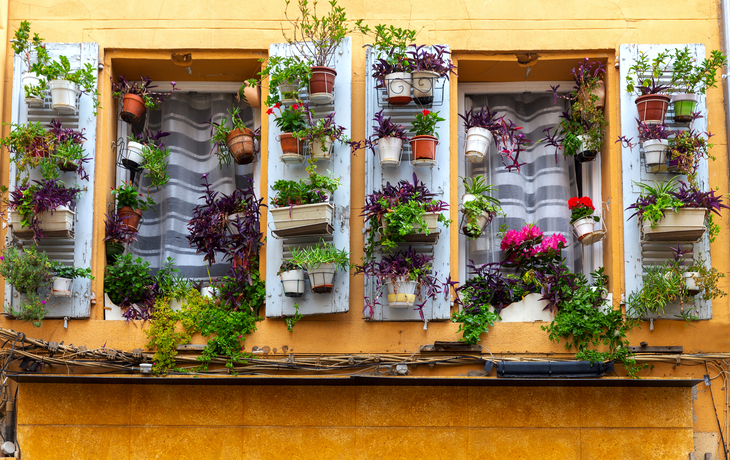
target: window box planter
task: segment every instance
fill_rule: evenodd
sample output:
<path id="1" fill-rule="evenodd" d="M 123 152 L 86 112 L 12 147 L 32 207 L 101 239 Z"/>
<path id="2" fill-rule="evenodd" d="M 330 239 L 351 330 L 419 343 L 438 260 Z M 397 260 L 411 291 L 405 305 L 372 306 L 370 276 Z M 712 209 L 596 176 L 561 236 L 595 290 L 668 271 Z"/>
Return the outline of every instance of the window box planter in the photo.
<path id="1" fill-rule="evenodd" d="M 50 80 L 49 86 L 51 93 L 52 103 L 51 105 L 52 109 L 61 114 L 72 114 L 77 112 L 77 85 L 71 81 L 65 80 Z"/>
<path id="2" fill-rule="evenodd" d="M 386 281 L 388 305 L 392 308 L 408 308 L 414 306 L 416 298 L 415 292 L 417 285 L 417 281 L 404 277 Z"/>
<path id="3" fill-rule="evenodd" d="M 313 66 L 311 69 L 312 73 L 309 85 L 310 90 L 309 101 L 318 105 L 331 104 L 334 100 L 334 85 L 337 72 L 333 68 L 322 66 Z"/>
<path id="4" fill-rule="evenodd" d="M 310 267 L 306 267 L 310 282 L 312 291 L 320 294 L 332 292 L 334 287 L 334 278 L 336 271 L 336 265 L 332 263 L 323 263 L 316 268 Z"/>
<path id="5" fill-rule="evenodd" d="M 274 226 L 276 230 L 281 230 L 318 224 L 325 224 L 332 225 L 334 213 L 334 206 L 330 203 L 319 203 L 315 204 L 303 205 L 289 207 L 272 208 L 271 210 Z"/>
<path id="6" fill-rule="evenodd" d="M 469 162 L 476 163 L 483 161 L 490 147 L 493 140 L 493 133 L 488 129 L 480 127 L 472 127 L 467 130 L 466 135 L 466 139 L 465 156 Z"/>
<path id="7" fill-rule="evenodd" d="M 651 167 L 652 166 L 663 165 L 666 161 L 666 153 L 669 145 L 668 140 L 664 139 L 657 140 L 652 139 L 643 142 L 642 145 L 645 155 L 646 165 Z"/>
<path id="8" fill-rule="evenodd" d="M 439 76 L 437 72 L 426 70 L 413 72 L 411 76 L 413 88 L 413 98 L 417 105 L 429 105 L 433 103 L 434 88 Z"/>
<path id="9" fill-rule="evenodd" d="M 127 226 L 130 230 L 134 231 L 138 231 L 139 224 L 142 217 L 142 211 L 139 209 L 134 209 L 129 206 L 125 206 L 118 210 L 118 214 L 122 223 Z"/>
<path id="10" fill-rule="evenodd" d="M 440 214 L 439 212 L 424 212 L 423 217 L 427 224 L 427 227 L 429 231 L 429 234 L 433 234 L 438 231 L 438 218 Z M 384 218 L 382 223 L 384 232 L 387 232 L 388 223 L 388 219 Z M 414 233 L 411 235 L 427 235 L 424 233 Z"/>
<path id="11" fill-rule="evenodd" d="M 21 83 L 23 87 L 36 86 L 40 85 L 40 79 L 38 75 L 34 72 L 23 72 L 21 79 Z M 24 97 L 25 102 L 30 106 L 42 106 L 44 103 L 44 98 L 37 96 Z"/>
<path id="12" fill-rule="evenodd" d="M 52 281 L 52 285 L 51 294 L 56 297 L 71 297 L 72 293 L 73 279 L 69 278 L 58 277 L 54 277 Z"/>
<path id="13" fill-rule="evenodd" d="M 647 239 L 660 240 L 677 240 L 688 239 L 695 240 L 700 238 L 706 229 L 705 224 L 705 220 L 707 212 L 706 208 L 679 208 L 677 212 L 671 209 L 666 209 L 664 218 L 659 221 L 653 229 L 648 222 L 643 223 L 643 232 Z"/>
<path id="14" fill-rule="evenodd" d="M 689 123 L 692 121 L 692 115 L 699 100 L 699 96 L 696 94 L 688 93 L 674 94 L 671 98 L 674 108 L 674 122 Z"/>
<path id="15" fill-rule="evenodd" d="M 44 235 L 54 237 L 68 237 L 72 236 L 75 212 L 70 210 L 68 206 L 60 206 L 54 211 L 42 211 L 39 216 L 40 221 L 40 228 Z M 10 225 L 13 230 L 13 234 L 19 238 L 24 239 L 33 237 L 33 232 L 30 228 L 21 226 L 21 217 L 19 213 L 12 211 L 10 213 Z"/>
<path id="16" fill-rule="evenodd" d="M 387 92 L 387 100 L 390 105 L 406 105 L 412 101 L 411 93 L 412 77 L 410 73 L 404 72 L 396 72 L 385 76 L 385 84 Z"/>
<path id="17" fill-rule="evenodd" d="M 253 162 L 255 158 L 254 134 L 252 130 L 248 129 L 234 129 L 226 136 L 226 144 L 233 157 L 237 164 L 242 165 L 249 164 Z"/>
<path id="18" fill-rule="evenodd" d="M 282 272 L 279 276 L 282 283 L 284 294 L 287 297 L 295 298 L 302 297 L 304 293 L 306 281 L 305 279 L 304 270 L 299 269 Z"/>
<path id="19" fill-rule="evenodd" d="M 639 121 L 651 124 L 663 124 L 670 99 L 669 96 L 661 94 L 648 94 L 646 95 L 638 96 L 635 101 L 637 108 Z"/>
<path id="20" fill-rule="evenodd" d="M 146 111 L 146 107 L 143 98 L 136 94 L 128 93 L 124 95 L 123 100 L 122 110 L 119 117 L 124 121 L 130 124 L 137 124 Z"/>

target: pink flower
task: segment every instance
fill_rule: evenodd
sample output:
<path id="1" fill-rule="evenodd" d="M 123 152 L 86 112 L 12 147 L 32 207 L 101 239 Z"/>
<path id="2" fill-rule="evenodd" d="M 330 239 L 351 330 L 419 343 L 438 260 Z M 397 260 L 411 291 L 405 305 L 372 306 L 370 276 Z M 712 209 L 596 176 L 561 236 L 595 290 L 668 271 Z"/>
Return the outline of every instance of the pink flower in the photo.
<path id="1" fill-rule="evenodd" d="M 46 301 L 41 301 L 41 302 L 44 306 L 46 303 Z"/>

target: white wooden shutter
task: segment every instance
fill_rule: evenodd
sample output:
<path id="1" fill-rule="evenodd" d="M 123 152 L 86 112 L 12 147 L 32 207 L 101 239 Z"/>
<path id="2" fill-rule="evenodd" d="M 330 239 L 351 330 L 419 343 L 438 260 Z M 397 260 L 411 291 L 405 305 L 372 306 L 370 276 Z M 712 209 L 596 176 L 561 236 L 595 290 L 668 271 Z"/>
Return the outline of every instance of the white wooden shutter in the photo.
<path id="1" fill-rule="evenodd" d="M 290 257 L 292 247 L 299 247 L 318 244 L 320 239 L 333 243 L 338 249 L 350 252 L 350 181 L 351 167 L 349 146 L 336 142 L 331 160 L 327 162 L 321 160 L 317 162 L 317 173 L 327 175 L 329 170 L 339 179 L 341 184 L 332 197 L 335 207 L 333 235 L 319 235 L 282 239 L 272 233 L 273 221 L 270 206 L 268 212 L 268 223 L 266 245 L 267 264 L 266 279 L 266 317 L 291 316 L 295 314 L 294 304 L 298 304 L 300 315 L 312 315 L 347 312 L 349 308 L 350 278 L 349 272 L 338 271 L 335 277 L 333 293 L 323 294 L 313 293 L 309 288 L 309 281 L 303 297 L 291 298 L 284 296 L 283 287 L 277 274 L 282 260 Z M 336 51 L 333 66 L 337 73 L 334 92 L 335 98 L 333 104 L 310 107 L 319 119 L 334 111 L 336 123 L 346 129 L 345 135 L 351 136 L 352 75 L 351 38 L 346 38 Z M 280 160 L 280 145 L 277 139 L 281 132 L 274 122 L 274 115 L 269 115 L 269 121 L 267 186 L 271 187 L 278 179 L 295 180 L 307 178 L 306 162 L 300 165 L 286 164 Z M 287 44 L 271 44 L 269 56 L 291 56 L 295 54 L 294 49 Z M 306 100 L 306 95 L 302 93 L 300 97 Z"/>
<path id="2" fill-rule="evenodd" d="M 625 296 L 640 289 L 645 266 L 662 264 L 665 260 L 672 257 L 671 247 L 676 247 L 677 243 L 681 243 L 684 249 L 693 251 L 693 255 L 702 254 L 709 265 L 710 261 L 710 245 L 707 233 L 697 242 L 642 242 L 638 218 L 627 219 L 634 211 L 625 209 L 635 202 L 640 194 L 640 189 L 634 182 L 666 181 L 672 178 L 672 173 L 651 173 L 646 171 L 643 153 L 638 146 L 632 149 L 622 147 L 622 175 L 624 216 Z M 635 96 L 626 92 L 626 77 L 629 69 L 635 62 L 640 52 L 647 54 L 650 60 L 665 49 L 671 52 L 678 48 L 688 47 L 699 63 L 705 58 L 705 48 L 703 44 L 650 45 L 625 44 L 620 46 L 620 63 L 621 135 L 638 142 L 638 131 L 636 119 L 638 115 L 635 103 Z M 707 113 L 705 96 L 701 96 L 696 109 L 705 117 L 695 121 L 692 126 L 699 132 L 707 131 Z M 712 319 L 712 301 L 695 300 L 696 314 L 700 319 Z M 698 182 L 702 190 L 709 190 L 708 169 L 708 161 L 701 160 L 698 171 Z M 668 305 L 664 314 L 653 316 L 665 319 L 678 319 L 681 307 L 677 304 Z M 686 124 L 675 123 L 672 105 L 670 104 L 665 120 L 672 130 L 686 129 Z M 666 75 L 661 82 L 668 83 L 669 79 Z M 686 176 L 680 176 L 680 180 L 686 181 Z"/>
<path id="3" fill-rule="evenodd" d="M 387 182 L 394 184 L 401 180 L 412 181 L 413 172 L 435 194 L 437 199 L 450 202 L 450 99 L 449 80 L 442 78 L 434 86 L 434 103 L 428 110 L 437 111 L 445 121 L 438 124 L 437 131 L 440 142 L 438 147 L 436 164 L 431 167 L 410 165 L 411 148 L 405 143 L 400 166 L 382 168 L 377 157 L 370 151 L 362 152 L 366 157 L 365 193 L 369 194 L 376 190 L 380 190 Z M 385 117 L 391 116 L 394 122 L 403 125 L 408 130 L 417 113 L 424 109 L 412 103 L 405 106 L 389 106 L 385 98 L 385 91 L 375 89 L 376 83 L 371 74 L 372 66 L 378 56 L 368 48 L 366 70 L 366 138 L 373 134 L 373 116 L 383 108 Z M 419 244 L 406 244 L 401 247 L 406 250 L 411 245 L 415 251 L 429 254 L 432 258 L 432 271 L 440 281 L 445 282 L 450 272 L 450 229 L 439 223 L 440 233 L 437 243 L 433 245 Z M 365 320 L 382 321 L 422 321 L 419 311 L 412 308 L 392 308 L 387 305 L 387 300 L 384 294 L 375 308 L 373 316 L 365 315 Z M 428 321 L 449 319 L 451 302 L 449 296 L 439 295 L 437 299 L 427 301 L 423 309 L 424 318 Z M 454 220 L 451 225 L 458 225 L 457 204 L 451 203 L 450 210 Z M 366 283 L 364 293 L 372 298 L 374 294 L 374 284 Z M 383 255 L 378 252 L 377 257 Z"/>
<path id="4" fill-rule="evenodd" d="M 73 239 L 53 238 L 46 238 L 39 240 L 38 249 L 45 252 L 51 259 L 81 268 L 90 268 L 92 253 L 92 233 L 94 213 L 94 196 L 93 189 L 95 169 L 96 121 L 95 109 L 91 96 L 81 93 L 78 103 L 78 110 L 76 114 L 59 115 L 50 108 L 50 94 L 46 99 L 42 107 L 29 107 L 24 100 L 24 91 L 21 81 L 23 65 L 17 54 L 14 60 L 12 103 L 12 123 L 41 122 L 45 127 L 54 119 L 62 121 L 64 127 L 71 127 L 79 130 L 84 129 L 85 139 L 84 148 L 91 160 L 85 166 L 89 176 L 89 181 L 80 180 L 75 172 L 61 172 L 60 179 L 68 185 L 77 185 L 83 190 L 77 200 Z M 51 306 L 46 318 L 86 318 L 90 317 L 91 280 L 79 278 L 74 281 L 72 298 L 51 297 L 49 302 Z M 47 43 L 46 47 L 51 58 L 55 60 L 62 55 L 67 56 L 73 69 L 81 68 L 87 63 L 98 69 L 99 48 L 97 43 Z M 21 296 L 6 282 L 5 289 L 5 303 L 11 305 L 17 310 Z M 9 186 L 11 190 L 15 187 L 16 166 L 11 163 Z M 13 236 L 9 228 L 6 237 L 6 245 L 12 241 Z M 31 174 L 31 179 L 39 179 L 41 175 L 34 170 Z M 23 241 L 25 246 L 31 245 L 32 241 Z"/>

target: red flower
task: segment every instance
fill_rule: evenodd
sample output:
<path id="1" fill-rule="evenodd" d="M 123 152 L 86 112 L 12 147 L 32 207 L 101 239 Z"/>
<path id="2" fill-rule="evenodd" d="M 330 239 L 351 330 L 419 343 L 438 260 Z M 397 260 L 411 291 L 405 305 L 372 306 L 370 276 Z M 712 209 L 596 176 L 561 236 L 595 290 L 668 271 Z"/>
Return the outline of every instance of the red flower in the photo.
<path id="1" fill-rule="evenodd" d="M 578 198 L 576 197 L 571 197 L 568 202 L 569 208 L 570 209 L 572 210 L 578 203 Z"/>
<path id="2" fill-rule="evenodd" d="M 273 108 L 269 108 L 266 113 L 270 115 L 271 114 L 273 114 L 274 110 L 273 112 Z"/>
<path id="3" fill-rule="evenodd" d="M 592 209 L 594 209 L 592 202 L 593 201 L 589 198 L 591 197 L 583 197 L 580 199 L 580 203 L 583 205 Z"/>
<path id="4" fill-rule="evenodd" d="M 293 104 L 292 107 L 293 110 L 297 110 L 299 109 L 299 105 L 297 104 Z"/>
<path id="5" fill-rule="evenodd" d="M 430 113 L 430 111 L 428 110 L 423 110 L 423 112 L 422 112 L 424 116 L 428 116 Z"/>
<path id="6" fill-rule="evenodd" d="M 274 107 L 278 109 L 282 106 L 281 105 L 279 102 L 277 102 Z"/>

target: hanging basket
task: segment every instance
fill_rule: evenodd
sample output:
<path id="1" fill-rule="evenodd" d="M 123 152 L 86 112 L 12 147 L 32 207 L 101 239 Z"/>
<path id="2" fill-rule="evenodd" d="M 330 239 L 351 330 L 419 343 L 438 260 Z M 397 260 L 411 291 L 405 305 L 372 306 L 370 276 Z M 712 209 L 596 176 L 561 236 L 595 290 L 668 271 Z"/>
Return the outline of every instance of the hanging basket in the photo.
<path id="1" fill-rule="evenodd" d="M 412 98 L 411 95 L 412 77 L 410 73 L 404 72 L 398 72 L 385 75 L 385 82 L 387 93 L 387 100 L 390 105 L 406 105 L 411 102 Z"/>
<path id="2" fill-rule="evenodd" d="M 139 223 L 142 217 L 142 213 L 140 209 L 134 209 L 129 206 L 125 206 L 118 210 L 118 214 L 123 225 L 124 225 L 131 231 L 136 232 L 138 231 Z"/>
<path id="3" fill-rule="evenodd" d="M 316 160 L 329 161 L 331 157 L 333 141 L 331 138 L 327 138 L 323 143 L 319 140 L 315 140 L 310 143 L 309 149 L 309 153 L 311 158 Z"/>
<path id="4" fill-rule="evenodd" d="M 390 166 L 397 166 L 400 164 L 403 141 L 402 139 L 395 137 L 387 137 L 377 139 L 377 145 L 379 157 L 379 160 L 381 167 Z"/>
<path id="5" fill-rule="evenodd" d="M 664 122 L 665 117 L 668 106 L 670 100 L 669 96 L 661 94 L 650 94 L 637 97 L 635 102 L 637 107 L 639 121 L 649 124 L 660 124 Z"/>
<path id="6" fill-rule="evenodd" d="M 142 154 L 143 148 L 144 150 L 144 145 L 138 142 L 130 141 L 127 146 L 126 153 L 126 157 L 122 158 L 121 162 L 124 167 L 129 170 L 136 171 L 141 169 L 141 166 L 144 160 Z"/>
<path id="7" fill-rule="evenodd" d="M 309 85 L 309 101 L 317 105 L 331 104 L 334 100 L 334 89 L 335 79 L 337 72 L 332 68 L 324 66 L 313 66 L 311 68 L 312 74 Z"/>
<path id="8" fill-rule="evenodd" d="M 389 279 L 386 281 L 388 305 L 392 308 L 406 308 L 413 307 L 416 300 L 416 296 L 415 292 L 417 287 L 417 281 L 411 280 L 407 277 L 401 277 L 393 279 Z"/>
<path id="9" fill-rule="evenodd" d="M 476 163 L 483 161 L 488 152 L 494 137 L 492 132 L 485 128 L 481 127 L 472 127 L 467 130 L 466 135 L 466 139 L 465 154 L 466 158 L 469 162 Z"/>
<path id="10" fill-rule="evenodd" d="M 122 243 L 114 241 L 106 241 L 106 252 L 107 262 L 109 266 L 115 263 L 118 256 L 125 252 L 124 246 Z"/>
<path id="11" fill-rule="evenodd" d="M 333 292 L 334 287 L 334 277 L 336 272 L 336 268 L 335 264 L 329 263 L 323 263 L 315 268 L 307 267 L 308 274 L 312 291 L 320 294 Z"/>
<path id="12" fill-rule="evenodd" d="M 576 153 L 575 157 L 578 162 L 581 163 L 589 162 L 595 160 L 598 154 L 598 152 L 594 150 L 590 150 L 586 148 L 588 140 L 588 135 L 583 134 L 576 137 L 582 142 Z"/>
<path id="13" fill-rule="evenodd" d="M 601 219 L 597 223 L 591 215 L 577 220 L 572 223 L 575 235 L 577 236 L 579 242 L 585 246 L 591 245 L 603 239 L 606 234 L 606 230 Z M 599 224 L 599 228 L 596 230 L 596 224 Z"/>
<path id="14" fill-rule="evenodd" d="M 683 93 L 679 94 L 676 94 L 671 97 L 674 109 L 674 121 L 681 123 L 690 123 L 692 120 L 692 115 L 699 100 L 699 95 L 691 93 Z"/>
<path id="15" fill-rule="evenodd" d="M 49 86 L 51 93 L 52 103 L 51 105 L 52 109 L 61 114 L 74 114 L 77 110 L 77 86 L 75 83 L 65 80 L 54 80 L 49 82 Z"/>
<path id="16" fill-rule="evenodd" d="M 137 124 L 146 111 L 146 107 L 143 98 L 136 94 L 129 93 L 124 95 L 122 110 L 119 117 L 124 121 L 130 124 Z"/>
<path id="17" fill-rule="evenodd" d="M 261 85 L 257 84 L 253 86 L 248 85 L 248 83 L 244 83 L 244 85 L 242 101 L 249 106 L 253 108 L 261 108 Z"/>
<path id="18" fill-rule="evenodd" d="M 439 77 L 438 73 L 431 71 L 417 71 L 412 73 L 413 100 L 416 104 L 423 105 L 429 105 L 433 103 L 434 97 L 434 87 Z"/>
<path id="19" fill-rule="evenodd" d="M 36 73 L 32 72 L 24 72 L 21 77 L 21 81 L 23 88 L 33 86 L 39 86 L 41 82 L 40 77 Z M 38 107 L 44 105 L 44 98 L 39 96 L 31 96 L 27 97 L 23 97 L 27 105 L 32 106 Z"/>
<path id="20" fill-rule="evenodd" d="M 413 154 L 411 162 L 412 166 L 432 166 L 436 164 L 436 155 L 439 142 L 435 136 L 427 135 L 418 135 L 409 140 Z"/>
<path id="21" fill-rule="evenodd" d="M 297 298 L 303 296 L 305 289 L 306 280 L 305 279 L 304 270 L 300 269 L 292 270 L 283 272 L 279 275 L 283 287 L 284 295 L 287 297 Z"/>
<path id="22" fill-rule="evenodd" d="M 642 143 L 642 148 L 644 151 L 646 168 L 650 168 L 650 171 L 655 172 L 662 169 L 666 170 L 665 164 L 667 159 L 666 154 L 668 150 L 668 140 L 664 139 L 659 140 L 651 139 L 652 140 L 647 140 Z"/>
<path id="23" fill-rule="evenodd" d="M 232 130 L 226 137 L 226 145 L 237 164 L 242 165 L 253 163 L 255 156 L 254 133 L 249 129 L 237 129 Z"/>

